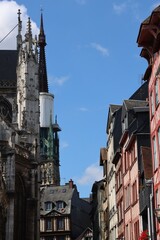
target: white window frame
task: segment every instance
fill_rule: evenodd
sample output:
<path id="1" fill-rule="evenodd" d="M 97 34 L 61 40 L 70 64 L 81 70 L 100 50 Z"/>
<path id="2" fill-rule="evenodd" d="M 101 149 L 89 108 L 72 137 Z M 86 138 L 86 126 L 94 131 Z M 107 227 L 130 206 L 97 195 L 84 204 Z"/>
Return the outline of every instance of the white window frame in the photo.
<path id="1" fill-rule="evenodd" d="M 153 140 L 153 150 L 154 164 L 154 170 L 156 170 L 157 169 L 159 164 L 158 161 L 157 148 L 156 138 L 154 135 Z"/>
<path id="2" fill-rule="evenodd" d="M 156 108 L 159 103 L 158 89 L 158 78 L 156 78 L 155 87 L 155 100 Z"/>

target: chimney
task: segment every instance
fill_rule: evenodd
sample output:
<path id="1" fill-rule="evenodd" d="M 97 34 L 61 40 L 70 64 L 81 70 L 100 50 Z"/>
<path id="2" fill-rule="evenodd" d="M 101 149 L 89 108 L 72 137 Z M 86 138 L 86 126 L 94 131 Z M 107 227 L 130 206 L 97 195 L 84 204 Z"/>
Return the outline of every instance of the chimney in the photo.
<path id="1" fill-rule="evenodd" d="M 73 184 L 74 186 L 73 181 L 71 178 L 69 181 L 69 188 L 73 189 Z"/>

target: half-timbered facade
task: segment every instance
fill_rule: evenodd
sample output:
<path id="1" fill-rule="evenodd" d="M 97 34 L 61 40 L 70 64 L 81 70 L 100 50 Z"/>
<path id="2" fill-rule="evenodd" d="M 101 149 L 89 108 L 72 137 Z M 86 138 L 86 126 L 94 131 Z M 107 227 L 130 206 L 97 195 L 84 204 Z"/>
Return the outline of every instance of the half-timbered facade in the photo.
<path id="1" fill-rule="evenodd" d="M 137 40 L 139 47 L 142 47 L 141 53 L 140 55 L 146 59 L 148 63 L 148 66 L 144 75 L 144 80 L 148 81 L 149 102 L 150 114 L 150 134 L 152 154 L 153 174 L 153 178 L 150 179 L 152 188 L 153 188 L 153 192 L 151 195 L 152 200 L 153 208 L 154 209 L 159 209 L 160 201 L 160 107 L 159 103 L 160 99 L 160 44 L 160 6 L 156 7 L 149 17 L 141 23 L 141 24 Z M 153 209 L 153 215 L 152 223 L 153 227 L 152 232 L 152 238 L 157 237 L 158 240 L 160 239 L 160 225 L 156 218 L 154 218 L 156 213 Z M 155 229 L 154 227 L 155 224 Z"/>

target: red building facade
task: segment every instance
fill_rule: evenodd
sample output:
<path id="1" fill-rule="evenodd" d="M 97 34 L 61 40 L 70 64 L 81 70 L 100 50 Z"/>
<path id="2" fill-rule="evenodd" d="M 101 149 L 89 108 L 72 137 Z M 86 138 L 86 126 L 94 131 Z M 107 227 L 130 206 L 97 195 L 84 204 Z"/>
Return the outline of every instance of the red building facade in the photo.
<path id="1" fill-rule="evenodd" d="M 139 46 L 142 47 L 141 56 L 145 58 L 148 62 L 148 67 L 144 75 L 144 80 L 148 81 L 149 104 L 150 112 L 150 134 L 152 154 L 153 174 L 152 182 L 153 192 L 153 215 L 159 212 L 156 210 L 160 208 L 160 103 L 160 45 L 160 6 L 158 6 L 145 21 L 141 24 L 137 41 Z M 153 236 L 157 236 L 157 240 L 160 240 L 160 225 L 158 222 L 157 218 L 153 218 L 152 224 L 155 228 Z"/>

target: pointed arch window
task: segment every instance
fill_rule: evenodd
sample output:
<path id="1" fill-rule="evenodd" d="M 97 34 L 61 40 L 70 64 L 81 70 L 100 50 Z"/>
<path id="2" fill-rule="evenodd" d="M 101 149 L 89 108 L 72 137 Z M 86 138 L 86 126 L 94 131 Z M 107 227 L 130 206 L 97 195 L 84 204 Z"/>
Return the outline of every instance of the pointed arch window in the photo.
<path id="1" fill-rule="evenodd" d="M 4 119 L 9 120 L 7 121 L 12 122 L 12 106 L 10 102 L 2 96 L 0 96 L 0 116 Z"/>

